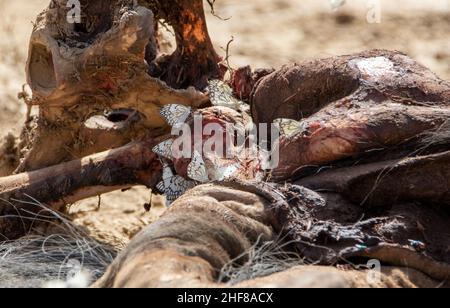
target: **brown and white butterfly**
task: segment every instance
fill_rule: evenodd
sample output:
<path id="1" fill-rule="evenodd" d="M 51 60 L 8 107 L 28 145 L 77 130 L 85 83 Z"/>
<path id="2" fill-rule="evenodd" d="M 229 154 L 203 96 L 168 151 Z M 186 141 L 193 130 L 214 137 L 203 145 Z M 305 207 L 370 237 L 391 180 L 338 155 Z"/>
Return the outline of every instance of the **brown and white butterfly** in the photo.
<path id="1" fill-rule="evenodd" d="M 167 203 L 169 205 L 187 191 L 195 186 L 195 182 L 187 180 L 180 176 L 179 175 L 175 175 L 170 166 L 164 163 L 163 168 L 163 179 L 156 187 L 160 192 L 166 195 Z"/>
<path id="2" fill-rule="evenodd" d="M 230 165 L 224 166 L 215 166 L 212 177 L 214 181 L 223 181 L 231 179 L 235 176 L 241 166 L 241 164 L 239 163 L 235 163 Z"/>
<path id="3" fill-rule="evenodd" d="M 307 129 L 308 125 L 302 122 L 297 121 L 290 119 L 276 119 L 275 121 L 274 119 L 274 124 L 278 126 L 281 136 L 285 138 L 290 139 L 301 133 L 305 132 Z"/>
<path id="4" fill-rule="evenodd" d="M 209 178 L 206 165 L 204 160 L 200 153 L 198 151 L 194 151 L 192 159 L 189 165 L 188 166 L 187 173 L 189 178 L 196 181 L 201 183 L 205 183 L 209 181 Z"/>
<path id="5" fill-rule="evenodd" d="M 189 117 L 192 113 L 192 109 L 189 107 L 181 105 L 175 104 L 171 104 L 165 106 L 161 108 L 160 113 L 161 115 L 169 125 L 173 127 L 174 126 L 185 123 L 185 122 Z"/>
<path id="6" fill-rule="evenodd" d="M 207 165 L 202 157 L 198 151 L 194 151 L 193 157 L 188 167 L 188 175 L 191 179 L 201 183 L 206 183 L 210 181 L 222 181 L 227 180 L 233 178 L 238 171 L 241 165 L 239 163 L 224 165 L 222 166 L 218 163 Z"/>
<path id="7" fill-rule="evenodd" d="M 169 139 L 155 146 L 152 150 L 153 152 L 161 157 L 168 159 L 173 159 L 172 149 L 173 145 L 173 140 L 171 139 Z"/>
<path id="8" fill-rule="evenodd" d="M 249 106 L 243 102 L 234 97 L 231 87 L 224 82 L 220 80 L 210 80 L 206 88 L 211 102 L 215 106 L 219 106 L 228 107 L 235 110 L 240 111 L 249 111 Z"/>

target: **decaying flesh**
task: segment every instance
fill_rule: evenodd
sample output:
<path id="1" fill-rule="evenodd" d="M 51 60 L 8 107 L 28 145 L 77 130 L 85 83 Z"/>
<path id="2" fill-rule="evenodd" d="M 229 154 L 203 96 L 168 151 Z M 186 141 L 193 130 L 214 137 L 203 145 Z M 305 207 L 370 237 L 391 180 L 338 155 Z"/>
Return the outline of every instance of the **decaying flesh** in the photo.
<path id="1" fill-rule="evenodd" d="M 254 90 L 252 104 L 254 121 L 261 123 L 271 122 L 278 118 L 287 118 L 299 121 L 301 125 L 297 133 L 289 138 L 280 138 L 280 166 L 272 171 L 272 181 L 282 181 L 292 179 L 306 169 L 331 165 L 342 159 L 351 158 L 355 161 L 364 154 L 384 151 L 393 152 L 395 147 L 409 143 L 410 154 L 422 146 L 421 141 L 427 132 L 439 130 L 448 120 L 450 115 L 450 83 L 441 80 L 428 70 L 402 54 L 384 51 L 373 51 L 355 55 L 311 61 L 294 66 L 284 68 L 261 79 Z"/>
<path id="2" fill-rule="evenodd" d="M 282 234 L 305 263 L 332 265 L 367 259 L 377 259 L 387 264 L 415 269 L 433 278 L 436 286 L 445 284 L 450 274 L 448 255 L 450 244 L 448 197 L 448 135 L 447 128 L 449 84 L 401 54 L 382 51 L 376 51 L 347 57 L 328 59 L 302 64 L 303 71 L 291 66 L 294 73 L 286 75 L 287 67 L 262 79 L 253 91 L 253 116 L 256 121 L 263 115 L 269 122 L 279 118 L 303 119 L 300 123 L 304 130 L 296 132 L 290 139 L 282 135 L 280 152 L 281 160 L 280 167 L 268 175 L 270 180 L 291 181 L 300 178 L 297 183 L 315 190 L 320 193 L 298 186 L 282 185 L 246 184 L 229 187 L 225 184 L 200 186 L 179 199 L 161 221 L 161 225 L 151 226 L 141 233 L 117 260 L 97 286 L 180 286 L 184 285 L 207 286 L 215 282 L 219 271 L 227 259 L 220 254 L 224 249 L 229 257 L 237 255 L 227 249 L 240 247 L 243 265 L 246 261 L 245 247 L 236 243 L 248 240 L 248 234 L 262 233 L 261 225 L 268 227 L 272 234 Z M 279 91 L 283 89 L 276 81 L 288 83 L 290 87 L 285 93 L 287 97 L 306 95 L 293 86 L 294 81 L 306 74 L 305 80 L 298 82 L 299 89 L 315 77 L 304 72 L 315 70 L 320 62 L 329 67 L 324 75 L 335 82 L 346 77 L 337 73 L 356 64 L 355 81 L 352 90 L 317 103 L 316 110 L 305 108 L 299 102 L 277 105 L 272 103 L 286 101 Z M 249 207 L 246 199 L 239 199 L 240 193 L 259 196 L 265 203 L 264 212 L 255 213 L 256 207 Z M 164 280 L 166 276 L 145 266 L 147 259 L 166 267 L 173 264 L 167 272 L 173 279 Z M 239 219 L 232 216 L 247 210 L 244 230 Z M 230 224 L 245 233 L 224 235 Z M 209 217 L 192 223 L 197 227 L 185 228 L 194 218 L 205 214 Z M 315 174 L 300 171 L 313 166 Z M 317 87 L 329 84 L 316 81 L 312 84 Z M 218 247 L 212 250 L 208 249 L 213 242 Z M 224 237 L 233 242 L 220 242 Z M 268 93 L 274 94 L 268 101 Z M 322 93 L 316 89 L 311 93 Z"/>
<path id="3" fill-rule="evenodd" d="M 292 249 L 306 262 L 334 265 L 360 258 L 376 258 L 394 266 L 409 266 L 441 283 L 449 277 L 449 150 L 450 84 L 403 54 L 385 51 L 371 51 L 348 56 L 308 61 L 275 71 L 244 68 L 234 72 L 231 83 L 237 97 L 251 103 L 251 115 L 217 106 L 200 110 L 206 123 L 233 124 L 271 123 L 280 118 L 298 120 L 298 129 L 280 138 L 280 165 L 269 173 L 266 180 L 283 184 L 249 183 L 258 167 L 258 159 L 253 156 L 237 157 L 244 164 L 238 177 L 248 182 L 206 184 L 195 188 L 177 200 L 161 220 L 147 228 L 133 240 L 96 285 L 104 287 L 125 286 L 206 286 L 216 283 L 222 267 L 232 261 L 242 264 L 246 262 L 245 252 L 259 242 L 273 240 L 280 235 L 293 242 Z M 163 174 L 160 158 L 151 150 L 163 140 L 168 127 L 160 115 L 161 107 L 175 103 L 196 109 L 208 105 L 208 97 L 203 91 L 209 79 L 223 77 L 224 70 L 208 36 L 202 0 L 141 1 L 121 0 L 81 0 L 83 15 L 82 24 L 68 24 L 66 1 L 55 0 L 37 19 L 30 42 L 27 77 L 34 96 L 26 102 L 38 110 L 37 116 L 28 117 L 19 150 L 21 160 L 15 175 L 0 179 L 0 198 L 5 201 L 0 207 L 0 233 L 10 240 L 29 232 L 34 209 L 26 201 L 29 196 L 57 209 L 82 198 L 138 184 L 154 189 Z M 160 55 L 156 32 L 160 19 L 174 28 L 178 48 L 172 55 Z M 185 178 L 190 161 L 174 160 L 174 170 Z M 294 181 L 299 185 L 283 185 Z"/>

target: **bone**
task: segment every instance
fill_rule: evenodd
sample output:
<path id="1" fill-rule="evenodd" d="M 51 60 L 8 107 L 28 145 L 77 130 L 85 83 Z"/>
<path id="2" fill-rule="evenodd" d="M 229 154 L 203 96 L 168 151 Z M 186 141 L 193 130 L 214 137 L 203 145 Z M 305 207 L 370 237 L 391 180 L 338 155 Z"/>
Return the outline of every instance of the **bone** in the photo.
<path id="1" fill-rule="evenodd" d="M 149 136 L 163 136 L 169 128 L 159 114 L 161 107 L 170 104 L 181 104 L 195 109 L 208 105 L 208 98 L 202 91 L 210 78 L 222 79 L 225 72 L 213 47 L 207 30 L 202 0 L 113 0 L 82 0 L 82 24 L 67 23 L 65 0 L 56 0 L 38 17 L 30 42 L 27 75 L 34 96 L 28 103 L 38 109 L 38 116 L 28 118 L 21 149 L 21 161 L 15 175 L 0 179 L 0 197 L 6 201 L 0 209 L 0 232 L 12 240 L 29 231 L 35 209 L 25 199 L 30 197 L 63 212 L 66 205 L 83 198 L 139 184 L 154 188 L 162 174 L 160 160 L 151 150 L 158 142 Z M 299 119 L 305 129 L 291 139 L 282 139 L 280 167 L 272 171 L 270 181 L 296 181 L 300 169 L 309 166 L 340 165 L 338 161 L 359 159 L 367 152 L 401 146 L 407 141 L 414 151 L 426 138 L 419 137 L 445 124 L 449 116 L 450 84 L 403 54 L 385 51 L 371 51 L 354 55 L 309 61 L 273 72 L 244 69 L 235 72 L 231 84 L 239 98 L 251 101 L 253 120 L 258 123 L 271 123 L 277 118 Z M 285 217 L 276 214 L 275 190 L 264 191 L 241 183 L 221 183 L 196 187 L 177 200 L 161 220 L 142 231 L 115 261 L 105 276 L 94 285 L 99 287 L 164 286 L 217 286 L 220 269 L 230 262 L 246 262 L 245 253 L 259 241 L 272 241 L 286 222 L 302 236 L 305 219 L 300 215 L 291 215 L 292 204 L 284 203 Z M 300 184 L 319 190 L 330 189 L 339 196 L 324 207 L 322 195 L 300 188 L 305 214 L 311 209 L 322 209 L 311 214 L 325 215 L 331 211 L 344 212 L 346 203 L 360 215 L 367 210 L 363 205 L 382 208 L 394 202 L 424 202 L 448 204 L 448 152 L 440 152 L 404 160 L 386 161 L 332 171 L 304 179 Z M 413 266 L 435 278 L 444 279 L 448 272 L 447 264 L 438 264 L 408 247 L 395 247 L 401 253 L 386 257 L 383 249 L 378 255 L 395 264 L 405 266 L 404 258 L 414 260 Z M 366 238 L 364 228 L 383 223 L 381 218 L 348 225 L 338 225 L 337 218 L 324 226 L 334 226 L 338 234 L 328 236 L 341 239 L 340 232 L 347 236 L 337 244 L 354 251 L 356 246 L 348 247 L 342 244 Z M 157 23 L 162 18 L 175 30 L 177 48 L 173 54 L 160 56 L 156 37 Z M 202 111 L 209 122 L 250 122 L 250 118 L 214 107 Z M 240 170 L 243 179 L 252 179 L 259 162 L 253 157 L 237 157 L 252 170 Z M 317 223 L 306 227 L 306 235 L 323 235 L 323 226 Z M 434 177 L 421 190 L 412 189 L 424 180 L 423 172 Z M 186 165 L 175 161 L 175 171 L 185 177 Z M 310 257 L 321 251 L 312 245 L 303 255 Z M 390 167 L 389 177 L 377 182 L 380 172 Z M 433 265 L 427 270 L 421 265 L 424 260 Z M 371 234 L 370 240 L 379 240 L 380 234 Z M 390 194 L 399 185 L 403 186 Z"/>
<path id="2" fill-rule="evenodd" d="M 137 185 L 145 185 L 153 189 L 161 177 L 161 165 L 156 155 L 150 150 L 157 142 L 150 139 L 146 141 L 132 143 L 126 146 L 58 165 L 35 171 L 0 178 L 0 197 L 2 201 L 0 205 L 0 233 L 8 239 L 13 240 L 30 232 L 30 227 L 36 223 L 33 219 L 40 208 L 32 205 L 34 201 L 45 204 L 51 209 L 64 212 L 65 206 L 80 200 L 112 191 L 131 187 Z"/>
<path id="3" fill-rule="evenodd" d="M 30 41 L 27 69 L 27 78 L 34 95 L 29 103 L 39 109 L 38 117 L 28 120 L 32 125 L 23 131 L 31 140 L 27 147 L 22 148 L 22 161 L 15 172 L 31 171 L 105 150 L 105 147 L 92 147 L 79 151 L 79 144 L 96 144 L 96 139 L 85 138 L 86 134 L 81 135 L 81 130 L 85 131 L 84 122 L 93 116 L 100 115 L 104 110 L 131 109 L 142 115 L 139 123 L 122 134 L 121 138 L 115 138 L 104 132 L 103 143 L 111 148 L 124 145 L 137 138 L 142 138 L 148 130 L 158 129 L 163 130 L 168 128 L 159 114 L 160 107 L 174 103 L 185 105 L 196 108 L 206 103 L 208 98 L 194 87 L 194 83 L 184 80 L 183 86 L 177 85 L 174 89 L 163 80 L 151 76 L 150 69 L 156 55 L 150 56 L 148 51 L 157 50 L 155 27 L 156 20 L 152 11 L 144 6 L 137 5 L 135 1 L 112 1 L 97 0 L 93 1 L 81 1 L 83 16 L 81 24 L 69 24 L 66 19 L 68 9 L 65 1 L 55 1 L 38 17 Z M 202 70 L 193 72 L 210 77 L 217 73 L 208 74 L 207 68 L 217 72 L 217 56 L 207 61 L 199 54 L 195 60 L 201 62 L 206 61 L 209 65 Z M 171 74 L 178 76 L 188 67 L 199 67 L 193 63 L 183 62 L 185 66 L 178 65 L 172 69 L 168 69 L 167 79 L 174 78 Z M 209 41 L 198 41 L 190 51 L 195 54 L 197 49 L 209 49 L 208 57 L 214 50 Z M 188 6 L 183 6 L 180 13 L 187 14 Z M 203 8 L 197 13 L 199 20 L 203 18 Z M 205 24 L 198 30 L 207 32 Z M 183 19 L 174 22 L 190 22 Z M 179 27 L 189 27 L 188 23 Z M 47 155 L 40 155 L 45 151 Z M 207 48 L 201 48 L 207 44 Z"/>

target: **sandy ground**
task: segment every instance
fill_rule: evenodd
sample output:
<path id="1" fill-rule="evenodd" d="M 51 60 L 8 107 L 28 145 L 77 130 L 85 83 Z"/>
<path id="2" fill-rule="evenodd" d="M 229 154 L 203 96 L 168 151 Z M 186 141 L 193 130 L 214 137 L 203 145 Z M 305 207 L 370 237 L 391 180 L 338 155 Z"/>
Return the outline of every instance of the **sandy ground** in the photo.
<path id="1" fill-rule="evenodd" d="M 347 4 L 337 10 L 332 10 L 328 0 L 218 0 L 214 11 L 224 19 L 207 14 L 211 35 L 218 50 L 224 55 L 224 48 L 233 36 L 230 52 L 230 62 L 233 67 L 249 64 L 255 67 L 274 67 L 308 58 L 325 57 L 332 55 L 345 54 L 373 48 L 395 49 L 405 52 L 430 68 L 443 78 L 450 79 L 450 0 L 383 0 L 379 1 L 380 23 L 370 23 L 367 18 L 368 13 L 375 11 L 367 6 L 372 0 L 347 0 Z M 10 130 L 18 130 L 23 119 L 25 107 L 17 98 L 17 94 L 25 82 L 24 68 L 26 59 L 28 40 L 34 18 L 47 4 L 50 0 L 0 0 L 0 135 L 4 135 Z M 146 188 L 138 187 L 126 192 L 117 192 L 102 196 L 98 210 L 99 198 L 93 198 L 72 206 L 71 210 L 76 222 L 85 226 L 99 239 L 117 247 L 121 247 L 144 226 L 153 221 L 164 211 L 161 200 L 154 203 L 159 204 L 150 213 L 144 212 L 143 205 L 149 202 L 151 194 Z"/>

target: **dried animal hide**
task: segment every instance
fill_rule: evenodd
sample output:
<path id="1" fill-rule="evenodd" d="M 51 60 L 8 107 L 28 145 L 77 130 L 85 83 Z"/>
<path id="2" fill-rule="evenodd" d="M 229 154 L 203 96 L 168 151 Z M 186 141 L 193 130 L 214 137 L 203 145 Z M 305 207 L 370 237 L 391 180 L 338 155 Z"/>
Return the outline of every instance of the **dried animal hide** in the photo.
<path id="1" fill-rule="evenodd" d="M 358 258 L 371 259 L 376 259 L 385 264 L 409 267 L 420 271 L 439 281 L 447 281 L 450 277 L 450 241 L 449 212 L 438 206 L 427 204 L 401 203 L 372 210 L 368 210 L 347 201 L 338 194 L 324 193 L 319 194 L 300 186 L 292 185 L 275 187 L 271 193 L 274 197 L 272 204 L 269 209 L 274 218 L 272 225 L 278 231 L 287 236 L 287 240 L 292 240 L 294 249 L 303 257 L 310 262 L 317 264 L 332 265 L 342 262 L 357 262 Z"/>
<path id="2" fill-rule="evenodd" d="M 69 9 L 65 0 L 55 0 L 38 17 L 31 35 L 27 68 L 27 78 L 34 95 L 26 103 L 39 109 L 39 116 L 28 119 L 23 135 L 25 139 L 20 150 L 22 157 L 16 172 L 32 171 L 124 145 L 134 140 L 142 139 L 152 130 L 162 131 L 167 128 L 158 111 L 164 105 L 175 103 L 195 108 L 207 103 L 208 99 L 201 91 L 209 78 L 221 78 L 223 74 L 219 66 L 220 59 L 214 50 L 208 34 L 201 0 L 178 1 L 169 15 L 164 14 L 175 1 L 141 1 L 142 6 L 132 0 L 81 0 L 82 11 L 81 22 L 73 24 L 66 21 Z M 161 56 L 157 40 L 156 26 L 162 17 L 175 28 L 177 39 L 177 48 L 173 55 Z"/>
<path id="3" fill-rule="evenodd" d="M 450 84 L 440 79 L 427 69 L 403 54 L 385 51 L 372 51 L 354 55 L 309 61 L 293 66 L 287 66 L 261 79 L 255 87 L 252 97 L 252 115 L 256 123 L 271 123 L 280 118 L 298 120 L 297 124 L 289 123 L 289 134 L 280 139 L 280 166 L 273 170 L 271 180 L 276 181 L 294 180 L 312 167 L 318 168 L 335 164 L 340 160 L 347 159 L 353 164 L 362 158 L 383 152 L 391 155 L 391 159 L 413 154 L 417 150 L 424 147 L 423 139 L 427 133 L 438 130 L 447 123 L 450 116 Z M 378 155 L 369 161 L 379 161 L 384 159 Z"/>
<path id="4" fill-rule="evenodd" d="M 133 239 L 111 266 L 105 276 L 96 283 L 95 287 L 173 287 L 188 286 L 195 287 L 218 286 L 219 273 L 223 267 L 231 262 L 242 265 L 249 261 L 249 252 L 255 245 L 280 238 L 290 243 L 289 249 L 299 255 L 299 264 L 331 265 L 342 264 L 365 265 L 368 259 L 377 259 L 385 266 L 407 267 L 429 275 L 435 282 L 423 286 L 447 284 L 450 273 L 448 247 L 449 239 L 448 214 L 435 207 L 421 207 L 410 204 L 399 205 L 375 212 L 366 212 L 360 207 L 350 204 L 337 194 L 319 194 L 299 186 L 234 181 L 226 183 L 201 185 L 188 192 L 174 203 L 158 222 L 149 226 Z M 242 285 L 252 286 L 252 280 Z M 316 271 L 313 266 L 309 271 Z"/>

